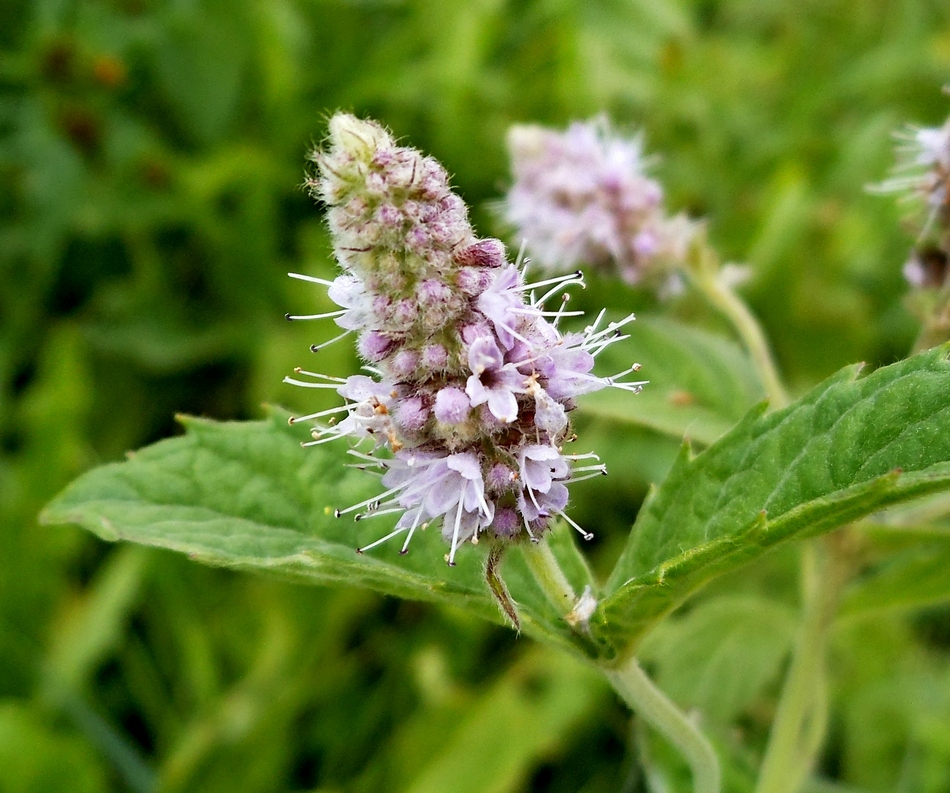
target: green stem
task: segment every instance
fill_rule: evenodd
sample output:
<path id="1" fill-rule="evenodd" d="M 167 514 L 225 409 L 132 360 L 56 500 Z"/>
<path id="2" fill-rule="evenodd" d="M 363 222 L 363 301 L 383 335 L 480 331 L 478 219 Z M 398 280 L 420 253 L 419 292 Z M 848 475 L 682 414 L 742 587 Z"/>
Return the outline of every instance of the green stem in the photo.
<path id="1" fill-rule="evenodd" d="M 705 296 L 731 323 L 749 352 L 773 408 L 779 409 L 788 405 L 789 399 L 780 377 L 769 346 L 761 326 L 746 304 L 723 279 L 718 256 L 701 235 L 694 244 L 691 265 L 687 273 L 694 284 Z"/>
<path id="2" fill-rule="evenodd" d="M 921 328 L 910 353 L 912 355 L 928 350 L 950 340 L 950 267 L 945 267 L 942 282 L 938 288 L 916 288 L 907 296 L 908 306 L 921 322 Z M 950 235 L 944 233 L 939 247 L 944 256 L 950 246 Z"/>
<path id="3" fill-rule="evenodd" d="M 616 691 L 634 711 L 666 737 L 683 755 L 691 768 L 695 793 L 719 793 L 721 777 L 718 759 L 710 743 L 689 718 L 655 686 L 639 665 L 635 658 L 631 658 L 620 667 L 604 670 L 608 679 Z"/>
<path id="4" fill-rule="evenodd" d="M 536 544 L 526 544 L 523 548 L 524 557 L 535 580 L 544 593 L 548 600 L 557 610 L 559 615 L 563 616 L 570 613 L 575 604 L 577 597 L 546 540 L 542 540 Z"/>
<path id="5" fill-rule="evenodd" d="M 803 619 L 794 653 L 781 695 L 755 793 L 796 793 L 811 771 L 824 739 L 827 715 L 827 686 L 825 662 L 827 643 L 842 588 L 848 576 L 848 564 L 843 564 L 844 556 L 834 548 L 822 548 L 817 540 L 804 544 L 802 563 L 804 603 Z"/>
<path id="6" fill-rule="evenodd" d="M 943 297 L 938 306 L 934 311 L 932 316 L 928 317 L 923 323 L 921 329 L 910 353 L 915 354 L 928 350 L 945 342 L 950 338 L 950 299 Z"/>

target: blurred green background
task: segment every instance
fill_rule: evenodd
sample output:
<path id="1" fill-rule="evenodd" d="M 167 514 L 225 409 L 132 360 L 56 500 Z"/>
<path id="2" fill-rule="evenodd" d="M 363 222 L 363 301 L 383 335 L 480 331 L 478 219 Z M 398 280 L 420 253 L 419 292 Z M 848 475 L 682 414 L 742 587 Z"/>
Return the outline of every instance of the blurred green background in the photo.
<path id="1" fill-rule="evenodd" d="M 892 132 L 907 122 L 940 124 L 950 106 L 940 92 L 950 64 L 950 7 L 942 0 L 510 0 L 100 0 L 1 0 L 0 13 L 0 791 L 496 791 L 638 791 L 650 784 L 641 762 L 675 777 L 679 769 L 662 744 L 642 740 L 604 684 L 577 663 L 459 613 L 344 589 L 323 591 L 201 567 L 169 554 L 106 545 L 73 529 L 36 526 L 41 505 L 79 472 L 175 432 L 178 411 L 231 420 L 260 417 L 262 402 L 316 410 L 312 396 L 280 383 L 294 365 L 313 365 L 307 346 L 332 335 L 330 328 L 285 323 L 282 314 L 325 305 L 325 296 L 285 277 L 289 269 L 327 276 L 334 269 L 320 211 L 301 190 L 306 152 L 339 107 L 375 117 L 446 164 L 482 233 L 501 233 L 490 207 L 506 186 L 505 131 L 514 122 L 564 123 L 606 111 L 621 127 L 643 129 L 671 208 L 709 219 L 712 238 L 725 257 L 754 266 L 745 294 L 766 325 L 794 389 L 800 391 L 852 360 L 887 363 L 904 355 L 916 334 L 900 272 L 912 239 L 897 203 L 865 192 L 892 165 Z M 950 791 L 950 610 L 937 608 L 849 623 L 839 631 L 831 735 L 813 791 Z M 726 760 L 728 789 L 747 790 L 770 720 L 796 606 L 794 554 L 780 552 L 716 587 L 644 650 L 652 668 L 682 705 L 700 707 Z M 592 549 L 595 563 L 614 557 L 649 481 L 662 477 L 677 444 L 643 432 L 638 446 L 612 450 L 627 465 L 624 476 L 578 492 L 577 516 L 601 537 Z M 665 311 L 718 327 L 698 301 L 660 306 L 648 295 L 595 282 L 584 299 L 647 313 Z M 343 343 L 320 353 L 322 371 L 346 375 L 357 363 Z M 589 445 L 610 444 L 610 427 L 588 421 Z"/>

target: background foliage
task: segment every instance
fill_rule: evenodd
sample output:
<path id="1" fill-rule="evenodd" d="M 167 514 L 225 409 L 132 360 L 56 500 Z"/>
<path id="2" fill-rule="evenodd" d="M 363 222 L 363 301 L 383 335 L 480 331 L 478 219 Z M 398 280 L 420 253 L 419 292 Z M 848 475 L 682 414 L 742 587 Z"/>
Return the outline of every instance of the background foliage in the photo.
<path id="1" fill-rule="evenodd" d="M 279 382 L 324 330 L 284 323 L 282 313 L 319 304 L 313 293 L 284 277 L 287 270 L 333 271 L 320 214 L 300 188 L 305 150 L 337 107 L 374 116 L 448 165 L 482 232 L 499 232 L 488 205 L 506 186 L 504 132 L 513 121 L 564 122 L 606 111 L 620 124 L 643 128 L 673 208 L 710 218 L 712 239 L 725 256 L 754 266 L 745 294 L 770 330 L 781 363 L 798 393 L 855 359 L 883 365 L 904 355 L 915 335 L 899 270 L 912 237 L 901 231 L 901 208 L 864 192 L 892 163 L 892 131 L 907 121 L 940 124 L 948 108 L 939 92 L 950 56 L 950 11 L 937 0 L 590 2 L 244 0 L 240 2 L 10 0 L 0 5 L 0 439 L 0 773 L 5 790 L 402 791 L 636 791 L 648 783 L 640 763 L 675 784 L 680 771 L 659 739 L 635 742 L 624 711 L 587 668 L 453 609 L 381 598 L 352 588 L 316 589 L 198 566 L 168 554 L 105 544 L 73 529 L 36 526 L 38 508 L 79 472 L 178 431 L 176 411 L 224 419 L 261 418 L 263 401 L 315 411 L 316 399 Z M 902 537 L 869 535 L 869 555 L 889 553 L 847 592 L 834 646 L 832 731 L 814 790 L 941 791 L 950 786 L 950 623 L 946 526 L 918 507 L 906 524 L 928 542 L 901 550 Z M 794 553 L 780 549 L 712 585 L 648 638 L 643 657 L 678 702 L 698 709 L 726 759 L 728 787 L 746 791 L 774 708 L 776 688 L 798 617 Z M 584 445 L 601 450 L 615 475 L 579 486 L 573 515 L 599 535 L 586 549 L 601 572 L 617 557 L 647 485 L 663 478 L 678 452 L 661 412 L 653 431 L 623 427 L 623 405 L 600 401 L 578 420 Z M 718 381 L 709 354 L 658 385 L 711 435 L 739 418 L 755 390 Z M 596 281 L 579 302 L 654 315 L 662 309 L 649 295 Z M 724 330 L 703 305 L 688 298 L 671 306 L 680 319 Z M 339 344 L 321 353 L 323 371 L 347 373 L 356 362 Z M 643 356 L 663 347 L 663 321 L 643 325 Z M 675 336 L 712 351 L 726 368 L 734 352 L 700 337 Z"/>

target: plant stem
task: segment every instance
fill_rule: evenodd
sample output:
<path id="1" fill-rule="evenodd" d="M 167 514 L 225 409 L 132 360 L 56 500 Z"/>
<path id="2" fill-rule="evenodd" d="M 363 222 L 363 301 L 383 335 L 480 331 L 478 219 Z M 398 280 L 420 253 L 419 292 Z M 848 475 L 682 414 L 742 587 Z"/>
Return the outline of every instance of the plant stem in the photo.
<path id="1" fill-rule="evenodd" d="M 730 321 L 749 353 L 752 359 L 773 409 L 780 409 L 790 402 L 780 377 L 767 340 L 759 323 L 746 304 L 724 280 L 718 256 L 708 243 L 703 234 L 695 241 L 691 256 L 691 264 L 687 273 L 694 284 L 714 306 Z"/>
<path id="2" fill-rule="evenodd" d="M 694 276 L 694 281 L 709 301 L 727 317 L 741 338 L 751 357 L 774 410 L 787 406 L 789 401 L 786 391 L 778 375 L 776 366 L 767 341 L 760 325 L 748 307 L 722 279 L 718 274 L 704 273 Z"/>
<path id="3" fill-rule="evenodd" d="M 849 565 L 844 563 L 845 555 L 833 547 L 825 548 L 816 540 L 803 545 L 802 567 L 804 604 L 803 619 L 793 657 L 781 695 L 755 793 L 796 793 L 810 773 L 824 738 L 827 714 L 827 686 L 825 662 L 827 642 L 835 615 L 841 590 L 849 574 Z"/>
<path id="4" fill-rule="evenodd" d="M 542 540 L 535 544 L 526 544 L 523 548 L 524 557 L 535 580 L 544 593 L 548 600 L 556 609 L 559 615 L 563 616 L 569 614 L 575 604 L 577 597 L 570 583 L 566 577 L 546 540 Z"/>
<path id="5" fill-rule="evenodd" d="M 710 743 L 691 720 L 656 686 L 644 672 L 635 658 L 631 658 L 620 667 L 603 670 L 610 683 L 631 709 L 664 735 L 683 755 L 691 768 L 695 793 L 720 793 L 720 769 L 718 759 Z"/>
<path id="6" fill-rule="evenodd" d="M 927 318 L 922 324 L 921 329 L 910 353 L 915 354 L 928 350 L 945 342 L 950 338 L 950 300 L 945 294 L 947 290 L 945 288 L 940 301 L 934 310 L 933 315 Z"/>

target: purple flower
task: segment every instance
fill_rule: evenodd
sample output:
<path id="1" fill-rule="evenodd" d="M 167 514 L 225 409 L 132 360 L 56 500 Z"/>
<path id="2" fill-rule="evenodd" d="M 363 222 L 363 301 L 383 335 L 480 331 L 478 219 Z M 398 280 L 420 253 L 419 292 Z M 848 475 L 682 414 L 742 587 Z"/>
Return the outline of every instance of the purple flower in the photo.
<path id="1" fill-rule="evenodd" d="M 471 411 L 472 404 L 464 390 L 455 387 L 449 386 L 437 392 L 435 401 L 434 412 L 437 419 L 445 424 L 460 424 L 466 421 Z"/>
<path id="2" fill-rule="evenodd" d="M 526 284 L 522 270 L 506 261 L 504 246 L 495 239 L 477 240 L 468 224 L 465 206 L 450 190 L 441 165 L 411 149 L 397 146 L 386 131 L 374 123 L 339 114 L 330 123 L 330 148 L 313 155 L 321 174 L 309 184 L 329 206 L 328 218 L 342 275 L 332 282 L 300 274 L 293 277 L 327 286 L 340 311 L 291 318 L 330 318 L 359 336 L 358 347 L 372 376 L 356 375 L 343 379 L 301 370 L 285 381 L 302 387 L 335 389 L 347 404 L 291 420 L 327 422 L 314 427 L 312 446 L 345 436 L 358 443 L 371 438 L 373 449 L 350 448 L 362 467 L 377 467 L 382 473 L 382 494 L 336 511 L 337 516 L 353 514 L 355 521 L 397 515 L 394 529 L 360 551 L 401 536 L 405 553 L 416 530 L 436 521 L 449 545 L 447 561 L 453 565 L 461 544 L 485 537 L 494 545 L 539 539 L 559 517 L 588 537 L 565 513 L 568 483 L 603 473 L 603 466 L 577 464 L 588 457 L 563 455 L 561 448 L 571 433 L 568 413 L 576 396 L 612 385 L 635 392 L 641 384 L 618 379 L 636 368 L 607 379 L 592 374 L 594 358 L 603 348 L 624 338 L 620 330 L 632 317 L 602 326 L 603 315 L 583 333 L 561 334 L 558 323 L 579 312 L 547 311 L 544 302 L 568 286 L 582 282 L 577 273 Z"/>
<path id="3" fill-rule="evenodd" d="M 662 187 L 647 175 L 640 136 L 624 139 L 615 134 L 604 117 L 584 123 L 573 123 L 564 133 L 535 126 L 514 126 L 509 133 L 509 151 L 514 182 L 503 205 L 503 215 L 526 245 L 534 260 L 544 269 L 554 272 L 574 269 L 583 264 L 618 275 L 632 284 L 684 258 L 692 227 L 683 217 L 668 219 L 662 211 Z"/>
<path id="4" fill-rule="evenodd" d="M 522 287 L 520 274 L 516 267 L 510 265 L 497 272 L 491 283 L 479 296 L 476 303 L 477 310 L 492 322 L 501 344 L 507 349 L 511 348 L 517 338 L 521 338 L 516 329 L 521 323 L 521 315 L 525 313 L 525 306 L 520 287 Z"/>
<path id="5" fill-rule="evenodd" d="M 918 238 L 917 249 L 904 269 L 904 276 L 913 287 L 943 286 L 943 273 L 939 273 L 935 279 L 922 264 L 928 242 L 946 254 L 950 253 L 950 118 L 940 127 L 911 128 L 899 135 L 897 175 L 872 188 L 880 192 L 899 192 L 914 198 L 927 209 Z"/>
<path id="6" fill-rule="evenodd" d="M 489 336 L 480 336 L 468 347 L 468 361 L 472 373 L 467 381 L 465 391 L 469 398 L 473 407 L 487 403 L 490 413 L 504 423 L 511 423 L 517 418 L 518 412 L 517 394 L 525 393 L 525 377 L 514 364 L 504 363 L 503 355 L 495 340 Z"/>

